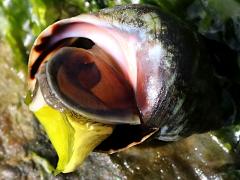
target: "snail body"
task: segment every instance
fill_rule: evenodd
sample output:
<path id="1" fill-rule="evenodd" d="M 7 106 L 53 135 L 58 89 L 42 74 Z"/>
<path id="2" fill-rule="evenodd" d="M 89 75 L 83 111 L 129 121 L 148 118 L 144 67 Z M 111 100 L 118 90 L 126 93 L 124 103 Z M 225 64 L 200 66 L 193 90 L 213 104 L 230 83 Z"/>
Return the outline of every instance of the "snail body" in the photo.
<path id="1" fill-rule="evenodd" d="M 127 148 L 140 143 L 151 136 L 163 141 L 173 141 L 193 133 L 202 131 L 209 127 L 216 126 L 216 120 L 222 116 L 219 107 L 219 96 L 215 91 L 216 86 L 210 64 L 199 37 L 187 26 L 175 17 L 152 6 L 138 5 L 127 5 L 104 9 L 97 13 L 88 15 L 82 15 L 56 22 L 41 33 L 35 42 L 30 54 L 29 63 L 29 88 L 32 93 L 32 102 L 29 109 L 35 112 L 45 105 L 71 117 L 93 123 L 101 124 L 112 127 L 112 131 L 104 135 L 104 139 L 92 148 L 111 153 Z"/>

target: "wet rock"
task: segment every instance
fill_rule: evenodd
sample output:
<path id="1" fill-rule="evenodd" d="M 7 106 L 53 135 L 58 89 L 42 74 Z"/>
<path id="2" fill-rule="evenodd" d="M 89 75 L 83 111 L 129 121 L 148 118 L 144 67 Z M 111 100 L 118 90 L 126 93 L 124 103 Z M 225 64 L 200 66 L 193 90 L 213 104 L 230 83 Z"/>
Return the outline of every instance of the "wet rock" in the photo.
<path id="1" fill-rule="evenodd" d="M 16 167 L 15 167 L 8 165 L 0 165 L 0 179 L 3 180 L 7 179 L 10 180 L 17 180 L 21 178 L 21 174 L 20 170 Z"/>
<path id="2" fill-rule="evenodd" d="M 108 180 L 123 179 L 127 179 L 127 177 L 124 171 L 122 171 L 122 168 L 117 163 L 113 162 L 109 155 L 101 153 L 95 153 L 93 152 L 87 159 L 79 169 L 77 172 L 82 178 L 80 179 L 90 179 L 88 180 L 95 179 L 103 179 Z"/>
<path id="3" fill-rule="evenodd" d="M 234 158 L 233 157 L 229 150 L 224 147 L 219 141 L 216 141 L 216 137 L 209 133 L 205 133 L 207 134 L 195 135 L 177 142 L 169 143 L 163 143 L 156 141 L 148 142 L 137 147 L 134 147 L 128 150 L 112 156 L 113 161 L 119 164 L 123 169 L 129 179 L 221 179 L 226 170 L 224 167 L 229 164 L 239 163 L 239 160 Z"/>

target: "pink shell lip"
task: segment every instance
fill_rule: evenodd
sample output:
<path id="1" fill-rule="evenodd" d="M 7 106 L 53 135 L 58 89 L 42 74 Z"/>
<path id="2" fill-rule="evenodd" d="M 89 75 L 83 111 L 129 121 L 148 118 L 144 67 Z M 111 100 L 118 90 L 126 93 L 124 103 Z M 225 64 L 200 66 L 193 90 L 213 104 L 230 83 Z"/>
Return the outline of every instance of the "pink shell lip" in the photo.
<path id="1" fill-rule="evenodd" d="M 30 54 L 29 63 L 29 89 L 33 91 L 35 84 L 35 75 L 42 63 L 48 60 L 49 56 L 57 49 L 65 45 L 65 43 L 61 44 L 61 41 L 67 38 L 73 38 L 82 37 L 90 39 L 96 44 L 111 55 L 117 62 L 122 69 L 128 79 L 134 90 L 136 90 L 137 78 L 137 69 L 136 54 L 138 46 L 139 41 L 137 36 L 126 32 L 121 31 L 115 28 L 109 23 L 93 15 L 82 15 L 71 18 L 62 20 L 57 22 L 50 26 L 42 32 L 36 40 Z M 65 41 L 66 45 L 69 43 Z"/>

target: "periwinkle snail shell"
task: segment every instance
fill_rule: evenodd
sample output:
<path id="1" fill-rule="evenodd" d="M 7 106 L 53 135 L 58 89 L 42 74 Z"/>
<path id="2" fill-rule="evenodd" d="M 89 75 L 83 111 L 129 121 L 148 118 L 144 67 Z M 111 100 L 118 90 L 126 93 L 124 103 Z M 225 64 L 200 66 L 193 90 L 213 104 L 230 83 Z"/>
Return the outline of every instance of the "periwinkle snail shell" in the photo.
<path id="1" fill-rule="evenodd" d="M 209 128 L 218 126 L 222 115 L 220 107 L 220 96 L 215 89 L 217 88 L 209 60 L 202 46 L 200 38 L 187 26 L 175 17 L 152 6 L 140 5 L 129 5 L 125 6 L 119 6 L 109 9 L 104 9 L 99 12 L 88 16 L 84 15 L 60 21 L 52 25 L 41 34 L 36 41 L 30 55 L 29 68 L 29 87 L 33 91 L 36 84 L 36 75 L 40 70 L 44 63 L 61 47 L 70 47 L 75 46 L 72 40 L 75 38 L 85 38 L 80 41 L 80 47 L 84 49 L 88 49 L 89 42 L 84 45 L 85 40 L 90 40 L 108 53 L 114 58 L 119 58 L 114 55 L 117 47 L 121 47 L 121 51 L 123 51 L 123 57 L 127 59 L 128 65 L 120 65 L 124 74 L 134 93 L 134 96 L 141 122 L 134 125 L 130 123 L 118 123 L 112 135 L 101 144 L 98 148 L 102 150 L 116 150 L 128 147 L 130 143 L 136 144 L 144 140 L 154 133 L 159 140 L 172 141 L 196 132 L 201 132 Z M 107 39 L 99 39 L 95 35 L 101 32 L 94 33 L 84 30 L 84 25 L 93 27 L 90 31 L 99 30 L 103 30 L 109 33 L 104 35 L 113 37 L 119 44 L 108 48 Z M 83 27 L 82 33 L 76 31 L 78 25 Z"/>

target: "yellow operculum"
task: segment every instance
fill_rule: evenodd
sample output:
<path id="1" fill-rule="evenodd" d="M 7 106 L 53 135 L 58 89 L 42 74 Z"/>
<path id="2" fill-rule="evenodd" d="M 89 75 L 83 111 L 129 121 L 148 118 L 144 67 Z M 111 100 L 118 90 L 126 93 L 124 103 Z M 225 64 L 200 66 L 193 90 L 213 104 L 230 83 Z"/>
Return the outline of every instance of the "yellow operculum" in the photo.
<path id="1" fill-rule="evenodd" d="M 103 125 L 105 124 L 91 122 L 82 117 L 75 117 L 69 114 L 65 114 L 52 108 L 49 106 L 45 105 L 34 113 L 40 122 L 43 126 L 50 140 L 58 155 L 59 159 L 56 169 L 55 174 L 57 174 L 61 172 L 66 173 L 74 171 L 84 160 L 88 155 L 91 151 L 111 134 L 113 130 L 113 127 L 109 125 Z"/>

